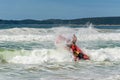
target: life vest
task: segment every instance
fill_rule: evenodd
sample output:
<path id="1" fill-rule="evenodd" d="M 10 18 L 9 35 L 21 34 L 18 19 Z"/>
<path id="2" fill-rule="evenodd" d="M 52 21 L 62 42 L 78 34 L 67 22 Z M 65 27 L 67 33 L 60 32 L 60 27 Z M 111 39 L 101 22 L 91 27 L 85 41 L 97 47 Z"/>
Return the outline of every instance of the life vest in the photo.
<path id="1" fill-rule="evenodd" d="M 79 54 L 83 54 L 83 59 L 85 60 L 89 60 L 89 57 L 85 54 L 83 53 L 81 49 L 77 46 L 73 44 L 72 43 L 71 48 L 72 50 L 75 57 L 76 55 L 76 58 Z"/>
<path id="2" fill-rule="evenodd" d="M 82 52 L 76 45 L 72 44 L 71 47 L 73 54 L 73 55 L 77 57 L 79 54 L 79 53 L 83 53 Z"/>
<path id="3" fill-rule="evenodd" d="M 83 53 L 81 49 L 77 46 L 73 44 L 72 43 L 71 48 L 73 52 Z"/>

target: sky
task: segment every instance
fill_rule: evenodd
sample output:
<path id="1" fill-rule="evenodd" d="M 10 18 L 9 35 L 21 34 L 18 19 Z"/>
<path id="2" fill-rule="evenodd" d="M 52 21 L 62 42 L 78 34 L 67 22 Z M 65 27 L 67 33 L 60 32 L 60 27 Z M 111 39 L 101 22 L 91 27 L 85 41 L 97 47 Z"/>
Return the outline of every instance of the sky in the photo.
<path id="1" fill-rule="evenodd" d="M 41 20 L 50 19 L 76 19 L 80 18 L 97 17 L 105 17 L 116 16 L 120 16 L 120 0 L 0 0 L 0 19 L 13 20 L 31 19 Z"/>

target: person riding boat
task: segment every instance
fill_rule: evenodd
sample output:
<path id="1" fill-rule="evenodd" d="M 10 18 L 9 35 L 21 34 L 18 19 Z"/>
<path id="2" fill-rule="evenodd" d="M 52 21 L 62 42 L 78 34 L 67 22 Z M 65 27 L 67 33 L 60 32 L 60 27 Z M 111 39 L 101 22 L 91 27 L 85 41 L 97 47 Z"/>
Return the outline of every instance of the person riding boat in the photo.
<path id="1" fill-rule="evenodd" d="M 76 61 L 81 59 L 88 60 L 89 60 L 89 57 L 85 54 L 83 52 L 73 41 L 73 45 L 72 43 L 70 47 L 72 51 L 74 56 L 74 60 Z"/>
<path id="2" fill-rule="evenodd" d="M 89 57 L 85 54 L 83 52 L 76 44 L 77 38 L 74 33 L 72 40 L 72 43 L 68 46 L 72 51 L 74 58 L 75 61 L 77 61 L 81 59 L 88 60 L 89 60 Z"/>

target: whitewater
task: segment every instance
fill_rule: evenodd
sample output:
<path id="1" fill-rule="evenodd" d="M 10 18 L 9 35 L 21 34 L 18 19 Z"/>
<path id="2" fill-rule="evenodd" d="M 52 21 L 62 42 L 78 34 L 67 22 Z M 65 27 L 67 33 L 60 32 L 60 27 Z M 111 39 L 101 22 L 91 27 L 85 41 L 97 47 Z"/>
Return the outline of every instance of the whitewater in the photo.
<path id="1" fill-rule="evenodd" d="M 0 29 L 0 71 L 0 80 L 6 80 L 10 79 L 21 80 L 69 80 L 119 80 L 120 78 L 120 68 L 119 70 L 120 64 L 120 29 L 111 29 L 107 29 L 107 25 L 105 29 L 101 29 L 93 27 L 94 26 L 83 27 L 79 27 L 59 26 L 61 27 L 43 28 L 30 28 L 24 27 L 26 28 L 16 28 Z M 58 36 L 61 35 L 69 39 L 70 39 L 74 33 L 77 37 L 77 44 L 90 58 L 91 59 L 86 61 L 82 60 L 78 61 L 79 62 L 74 62 L 72 53 L 64 48 L 66 43 L 65 41 L 60 41 L 62 42 L 58 43 L 57 44 Z"/>

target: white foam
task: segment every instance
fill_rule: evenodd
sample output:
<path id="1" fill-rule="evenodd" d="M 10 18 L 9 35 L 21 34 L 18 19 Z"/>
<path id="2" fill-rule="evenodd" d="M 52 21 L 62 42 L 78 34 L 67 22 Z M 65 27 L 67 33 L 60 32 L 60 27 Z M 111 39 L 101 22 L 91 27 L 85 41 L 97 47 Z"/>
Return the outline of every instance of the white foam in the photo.
<path id="1" fill-rule="evenodd" d="M 43 49 L 41 50 L 34 50 L 30 52 L 29 51 L 29 55 L 17 55 L 12 58 L 7 62 L 11 63 L 15 63 L 28 64 L 38 64 L 45 63 L 48 62 L 46 63 L 51 62 L 67 62 L 65 61 L 69 62 L 72 61 L 72 57 L 71 59 L 72 55 L 70 54 L 65 50 L 59 50 L 61 51 L 57 50 L 53 50 Z M 28 51 L 24 51 L 23 53 L 27 52 Z"/>
<path id="2" fill-rule="evenodd" d="M 108 77 L 103 79 L 97 79 L 100 80 L 119 80 L 120 79 L 120 75 L 112 75 Z"/>
<path id="3" fill-rule="evenodd" d="M 65 35 L 63 36 L 67 37 L 71 34 L 75 33 L 77 37 L 78 41 L 94 41 L 101 40 L 105 41 L 118 40 L 119 42 L 120 38 L 120 34 L 118 31 L 117 33 L 113 32 L 109 32 L 105 33 L 106 32 L 100 32 L 96 29 L 92 27 L 90 28 L 67 28 L 61 27 L 59 28 L 44 29 L 26 28 L 20 28 L 6 29 L 0 30 L 0 41 L 49 41 L 47 40 L 54 42 L 56 37 L 60 34 Z M 70 52 L 65 51 L 58 46 L 60 48 L 59 50 L 55 49 L 45 49 L 35 50 L 27 51 L 27 50 L 22 52 L 18 51 L 19 52 L 10 52 L 11 54 L 15 53 L 17 55 L 15 55 L 11 58 L 7 59 L 8 62 L 16 63 L 29 64 L 48 62 L 55 62 L 53 61 L 59 62 L 70 61 L 74 59 L 72 58 Z M 91 60 L 96 61 L 120 61 L 120 49 L 119 47 L 115 47 L 113 48 L 106 48 L 95 50 L 92 49 L 92 50 L 85 49 L 84 51 L 90 56 Z M 28 55 L 21 55 L 21 53 L 24 54 L 30 54 Z M 5 56 L 4 54 L 1 55 Z M 62 48 L 64 46 L 63 44 Z"/>
<path id="4" fill-rule="evenodd" d="M 85 50 L 88 52 L 85 52 L 89 54 L 87 55 L 89 55 L 91 60 L 96 61 L 120 61 L 120 53 L 119 55 L 120 51 L 120 48 L 118 47 L 114 47 L 116 48 L 104 48 L 103 50 L 103 48 L 96 50 Z"/>
<path id="5" fill-rule="evenodd" d="M 102 40 L 106 41 L 113 40 L 120 40 L 120 33 L 100 33 L 98 34 L 83 34 L 85 35 L 81 34 L 79 35 L 78 39 L 81 41 L 91 41 Z"/>
<path id="6" fill-rule="evenodd" d="M 57 28 L 43 29 L 38 28 L 40 29 L 30 28 L 20 28 L 6 29 L 0 30 L 0 41 L 46 41 L 50 40 L 51 41 L 55 40 L 56 37 L 61 34 L 62 35 L 63 35 L 68 38 L 73 34 L 77 34 L 76 35 L 78 39 L 78 41 L 89 41 L 104 40 L 106 41 L 111 40 L 118 40 L 119 42 L 120 38 L 120 33 L 116 32 L 118 33 L 113 32 L 107 33 L 102 32 L 98 32 L 98 30 L 94 28 L 70 28 L 61 27 Z"/>
<path id="7" fill-rule="evenodd" d="M 9 35 L 11 36 L 7 35 L 0 35 L 0 41 L 49 41 L 47 40 L 53 41 L 54 39 L 52 35 Z"/>
<path id="8" fill-rule="evenodd" d="M 61 48 L 62 49 L 44 49 L 36 50 L 38 49 L 32 50 L 28 50 L 30 51 L 25 50 L 17 51 L 12 51 L 8 52 L 7 50 L 7 53 L 11 53 L 7 55 L 5 50 L 5 53 L 4 51 L 0 53 L 2 56 L 6 58 L 7 62 L 12 63 L 30 64 L 39 64 L 49 62 L 47 63 L 56 62 L 69 62 L 74 61 L 73 58 L 73 57 L 72 53 L 68 51 Z M 106 48 L 102 49 L 102 48 L 97 50 L 93 50 L 83 49 L 84 52 L 89 56 L 91 61 L 101 61 L 99 62 L 104 61 L 120 61 L 120 48 L 118 47 L 114 48 Z M 2 53 L 4 54 L 1 54 Z"/>

